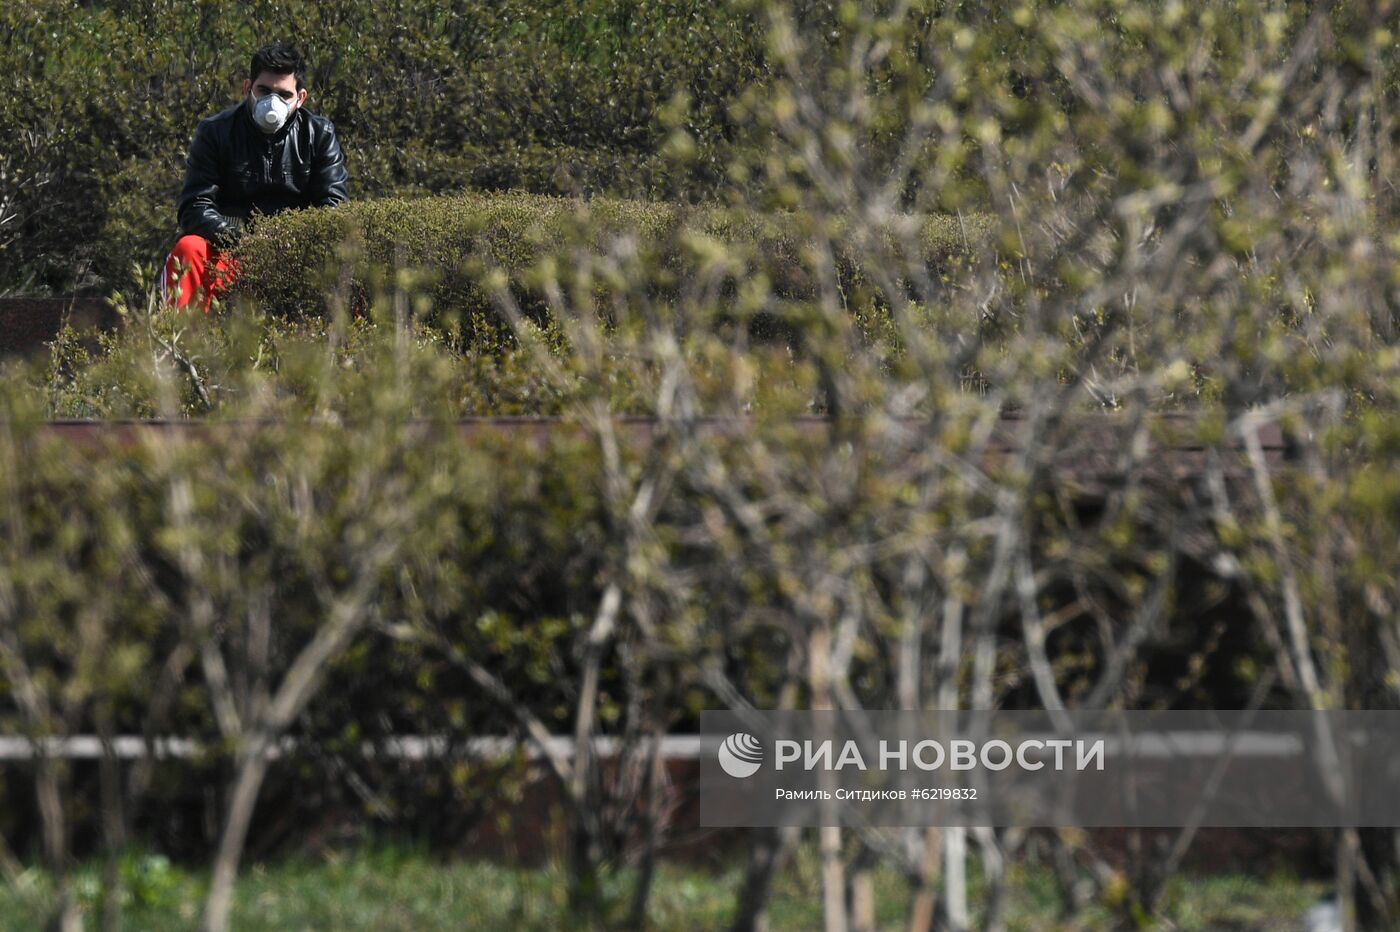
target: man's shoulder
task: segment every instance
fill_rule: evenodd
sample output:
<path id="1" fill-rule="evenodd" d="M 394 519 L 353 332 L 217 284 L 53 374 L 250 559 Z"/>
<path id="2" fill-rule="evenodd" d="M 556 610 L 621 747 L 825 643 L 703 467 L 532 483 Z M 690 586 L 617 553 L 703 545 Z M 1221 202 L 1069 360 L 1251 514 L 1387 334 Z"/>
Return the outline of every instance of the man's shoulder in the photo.
<path id="1" fill-rule="evenodd" d="M 302 114 L 314 132 L 318 133 L 335 133 L 335 127 L 331 119 L 321 114 L 303 108 L 298 112 Z"/>
<path id="2" fill-rule="evenodd" d="M 215 114 L 201 120 L 197 129 L 201 131 L 209 131 L 231 123 L 244 104 L 240 101 Z"/>

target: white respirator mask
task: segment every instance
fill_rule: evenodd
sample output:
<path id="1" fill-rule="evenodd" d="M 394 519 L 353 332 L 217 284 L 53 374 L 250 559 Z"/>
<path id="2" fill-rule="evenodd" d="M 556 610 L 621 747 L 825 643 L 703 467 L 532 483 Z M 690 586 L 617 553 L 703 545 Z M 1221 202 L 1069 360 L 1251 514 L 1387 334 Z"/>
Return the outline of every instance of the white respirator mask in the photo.
<path id="1" fill-rule="evenodd" d="M 269 134 L 275 133 L 287 122 L 295 108 L 291 102 L 284 100 L 275 93 L 269 93 L 263 97 L 254 100 L 252 109 L 254 121 L 262 132 Z"/>

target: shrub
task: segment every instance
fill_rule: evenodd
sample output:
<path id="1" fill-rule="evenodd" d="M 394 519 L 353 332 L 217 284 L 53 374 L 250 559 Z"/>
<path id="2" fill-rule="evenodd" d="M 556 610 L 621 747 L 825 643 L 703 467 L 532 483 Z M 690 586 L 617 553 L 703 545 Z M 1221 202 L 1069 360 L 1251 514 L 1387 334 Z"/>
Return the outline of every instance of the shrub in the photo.
<path id="1" fill-rule="evenodd" d="M 180 183 L 185 152 L 197 121 L 236 101 L 250 54 L 259 44 L 286 36 L 301 44 L 311 63 L 309 108 L 335 120 L 346 149 L 353 197 L 517 187 L 558 195 L 612 191 L 632 197 L 695 197 L 714 192 L 740 134 L 727 109 L 735 92 L 763 76 L 762 33 L 745 2 L 622 3 L 594 0 L 437 3 L 420 0 L 388 5 L 369 0 L 323 3 L 217 0 L 208 3 L 39 0 L 0 11 L 0 68 L 17 82 L 0 106 L 0 135 L 8 141 L 0 160 L 0 210 L 15 219 L 0 234 L 0 289 L 129 284 L 129 263 L 156 261 L 176 222 L 171 189 Z M 693 157 L 683 163 L 662 157 L 672 130 L 662 112 L 695 143 Z"/>
<path id="2" fill-rule="evenodd" d="M 707 242 L 737 252 L 791 291 L 808 286 L 804 248 L 813 236 L 804 217 L 724 207 L 703 207 L 602 198 L 586 200 L 510 192 L 502 194 L 471 193 L 447 197 L 350 202 L 332 210 L 291 211 L 261 220 L 239 245 L 241 276 L 236 290 L 270 313 L 293 316 L 321 313 L 340 288 L 369 285 L 376 269 L 401 268 L 426 273 L 435 284 L 430 293 L 436 309 L 462 321 L 477 315 L 494 316 L 493 305 L 480 280 L 487 269 L 500 268 L 519 291 L 527 292 L 531 271 L 543 257 L 567 258 L 571 245 L 595 251 L 617 236 L 633 236 L 639 251 L 674 269 L 679 277 L 703 263 L 710 251 Z M 937 272 L 986 245 L 987 219 L 975 215 L 963 220 L 945 215 L 918 219 L 920 260 Z M 830 232 L 850 283 L 863 277 L 854 250 L 845 253 L 840 222 Z"/>

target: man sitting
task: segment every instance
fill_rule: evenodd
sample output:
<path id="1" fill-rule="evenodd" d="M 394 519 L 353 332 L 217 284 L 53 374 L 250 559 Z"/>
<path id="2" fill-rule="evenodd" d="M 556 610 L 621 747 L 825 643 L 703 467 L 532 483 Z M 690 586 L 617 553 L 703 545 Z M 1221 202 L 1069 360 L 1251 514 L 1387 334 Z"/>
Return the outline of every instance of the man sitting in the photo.
<path id="1" fill-rule="evenodd" d="M 181 236 L 167 260 L 161 282 L 163 292 L 177 307 L 186 307 L 197 294 L 206 313 L 211 299 L 226 292 L 237 270 L 226 250 L 234 243 L 244 221 L 254 212 L 272 214 L 295 207 L 333 206 L 348 199 L 346 164 L 331 120 L 306 110 L 305 61 L 295 49 L 276 42 L 254 52 L 242 90 L 244 100 L 200 122 L 189 150 L 184 186 L 177 203 Z"/>

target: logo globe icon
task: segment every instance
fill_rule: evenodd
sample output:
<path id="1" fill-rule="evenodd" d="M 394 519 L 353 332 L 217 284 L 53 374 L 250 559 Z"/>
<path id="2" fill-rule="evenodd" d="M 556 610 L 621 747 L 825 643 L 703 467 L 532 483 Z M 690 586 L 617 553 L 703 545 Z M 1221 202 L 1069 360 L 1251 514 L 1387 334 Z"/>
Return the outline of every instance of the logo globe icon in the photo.
<path id="1" fill-rule="evenodd" d="M 762 744 L 752 735 L 745 733 L 735 733 L 726 738 L 720 747 L 718 753 L 719 763 L 724 772 L 733 778 L 746 778 L 753 775 L 761 766 L 763 758 Z"/>

